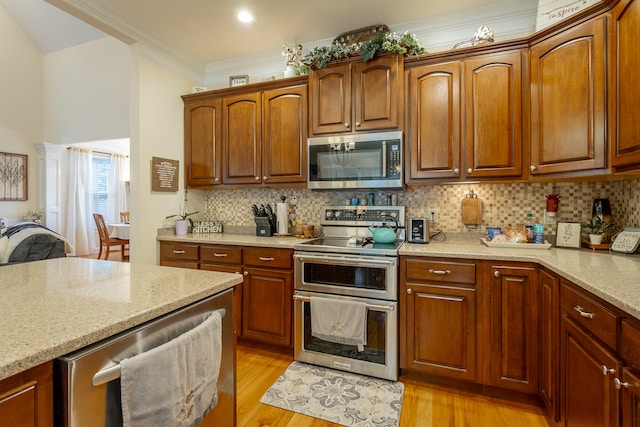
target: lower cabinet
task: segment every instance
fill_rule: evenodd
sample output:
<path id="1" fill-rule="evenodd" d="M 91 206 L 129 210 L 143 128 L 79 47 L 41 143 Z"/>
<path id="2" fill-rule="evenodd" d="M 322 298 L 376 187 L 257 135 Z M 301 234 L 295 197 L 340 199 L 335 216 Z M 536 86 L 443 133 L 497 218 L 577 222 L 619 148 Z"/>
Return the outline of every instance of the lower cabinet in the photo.
<path id="1" fill-rule="evenodd" d="M 559 280 L 559 276 L 541 267 L 539 274 L 540 302 L 540 366 L 539 393 L 553 421 L 559 421 L 558 381 L 560 336 Z"/>
<path id="2" fill-rule="evenodd" d="M 620 389 L 621 418 L 621 427 L 636 427 L 640 426 L 640 372 L 634 371 L 628 368 L 624 368 L 622 372 L 622 378 L 616 382 L 616 387 Z"/>
<path id="3" fill-rule="evenodd" d="M 53 396 L 52 363 L 48 362 L 0 381 L 0 422 L 1 426 L 22 427 L 53 427 Z"/>

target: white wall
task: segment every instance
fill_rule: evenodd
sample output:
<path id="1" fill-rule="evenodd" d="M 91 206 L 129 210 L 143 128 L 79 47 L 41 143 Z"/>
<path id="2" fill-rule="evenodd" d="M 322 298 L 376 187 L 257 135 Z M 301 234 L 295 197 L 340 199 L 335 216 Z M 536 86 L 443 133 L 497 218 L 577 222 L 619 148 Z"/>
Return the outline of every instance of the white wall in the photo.
<path id="1" fill-rule="evenodd" d="M 124 138 L 128 138 L 130 130 L 129 119 L 130 76 L 131 58 L 128 46 L 112 37 L 105 38 L 45 55 L 43 64 L 44 98 L 43 108 L 44 112 L 43 132 L 45 141 L 56 144 L 64 144 Z"/>
<path id="2" fill-rule="evenodd" d="M 157 264 L 156 236 L 158 228 L 165 226 L 165 216 L 177 213 L 184 196 L 183 101 L 180 96 L 189 92 L 195 83 L 180 76 L 144 58 L 137 58 L 132 81 L 131 184 L 131 209 L 132 215 L 130 260 L 136 263 Z M 158 157 L 179 160 L 179 192 L 151 192 L 151 157 Z M 189 207 L 202 210 L 203 207 L 190 202 Z M 134 47 L 133 55 L 138 56 Z"/>
<path id="3" fill-rule="evenodd" d="M 16 202 L 8 201 L 0 201 L 0 217 L 13 218 L 21 218 L 30 210 L 39 209 L 38 168 L 38 153 L 33 144 L 42 141 L 42 74 L 43 64 L 40 52 L 4 8 L 0 7 L 0 151 L 28 155 L 28 200 Z"/>

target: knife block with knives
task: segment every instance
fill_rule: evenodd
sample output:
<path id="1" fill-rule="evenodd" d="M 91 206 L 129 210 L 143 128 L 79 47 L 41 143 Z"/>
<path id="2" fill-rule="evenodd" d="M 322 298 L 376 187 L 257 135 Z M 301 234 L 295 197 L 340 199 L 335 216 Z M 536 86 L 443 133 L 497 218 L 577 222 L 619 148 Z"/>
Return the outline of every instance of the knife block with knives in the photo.
<path id="1" fill-rule="evenodd" d="M 269 237 L 273 236 L 273 235 L 276 230 L 277 222 L 275 214 L 269 205 L 261 205 L 259 208 L 256 204 L 252 204 L 252 209 L 254 216 L 254 220 L 256 224 L 256 236 Z"/>

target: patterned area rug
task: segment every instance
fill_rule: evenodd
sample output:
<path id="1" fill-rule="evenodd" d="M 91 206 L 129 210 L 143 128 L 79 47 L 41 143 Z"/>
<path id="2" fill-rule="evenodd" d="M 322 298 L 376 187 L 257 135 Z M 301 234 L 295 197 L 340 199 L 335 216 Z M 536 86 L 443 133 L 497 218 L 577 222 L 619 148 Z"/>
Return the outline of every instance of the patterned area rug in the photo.
<path id="1" fill-rule="evenodd" d="M 339 371 L 294 361 L 262 397 L 259 402 L 346 426 L 389 427 L 398 427 L 404 386 L 401 382 L 396 382 Z"/>

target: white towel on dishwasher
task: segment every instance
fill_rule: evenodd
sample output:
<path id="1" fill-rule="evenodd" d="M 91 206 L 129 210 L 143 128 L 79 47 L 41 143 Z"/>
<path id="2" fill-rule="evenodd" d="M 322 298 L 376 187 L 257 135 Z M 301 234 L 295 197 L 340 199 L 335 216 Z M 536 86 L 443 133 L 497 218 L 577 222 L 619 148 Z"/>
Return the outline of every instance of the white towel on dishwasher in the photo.
<path id="1" fill-rule="evenodd" d="M 360 350 L 366 343 L 366 326 L 367 308 L 366 303 L 357 301 L 351 301 L 318 297 L 310 297 L 310 303 L 311 325 L 311 335 L 329 342 L 353 345 L 358 345 Z"/>
<path id="2" fill-rule="evenodd" d="M 217 405 L 217 383 L 220 370 L 222 347 L 222 323 L 221 314 L 217 311 L 203 315 L 198 325 L 168 342 L 143 353 L 121 361 L 121 396 L 123 427 L 155 426 L 172 427 L 198 426 L 207 413 Z"/>

